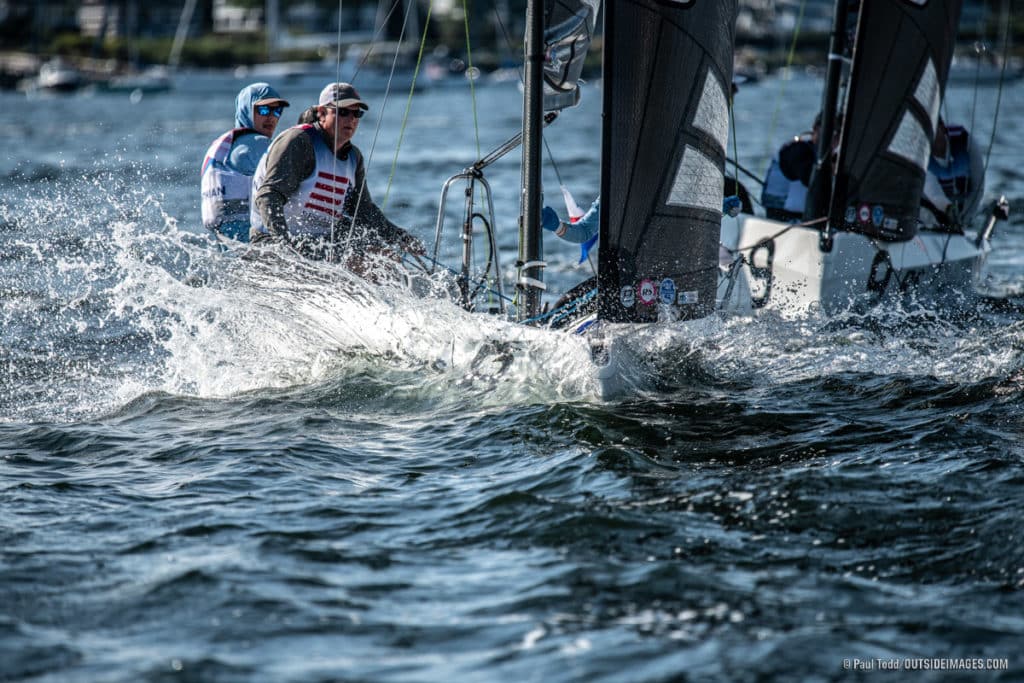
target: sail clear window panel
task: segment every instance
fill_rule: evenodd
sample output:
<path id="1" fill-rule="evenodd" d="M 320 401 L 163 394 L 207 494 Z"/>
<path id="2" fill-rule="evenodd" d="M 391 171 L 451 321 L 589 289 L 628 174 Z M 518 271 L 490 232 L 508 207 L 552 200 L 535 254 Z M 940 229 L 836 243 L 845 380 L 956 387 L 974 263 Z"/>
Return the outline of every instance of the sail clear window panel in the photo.
<path id="1" fill-rule="evenodd" d="M 722 153 L 726 149 L 728 130 L 728 105 L 723 87 L 709 70 L 706 77 L 700 102 L 694 117 L 693 126 L 708 134 L 717 142 Z"/>
<path id="2" fill-rule="evenodd" d="M 933 130 L 936 126 L 940 103 L 940 96 L 938 79 L 933 60 L 929 57 L 926 62 L 924 70 L 915 92 L 915 98 L 929 117 L 929 121 Z"/>
<path id="3" fill-rule="evenodd" d="M 924 172 L 930 152 L 931 142 L 928 135 L 916 117 L 908 110 L 904 110 L 901 122 L 888 147 L 888 151 L 901 157 L 914 164 Z"/>
<path id="4" fill-rule="evenodd" d="M 684 151 L 666 202 L 668 205 L 697 208 L 720 212 L 722 207 L 724 180 L 722 172 L 714 161 L 692 146 L 687 145 Z"/>

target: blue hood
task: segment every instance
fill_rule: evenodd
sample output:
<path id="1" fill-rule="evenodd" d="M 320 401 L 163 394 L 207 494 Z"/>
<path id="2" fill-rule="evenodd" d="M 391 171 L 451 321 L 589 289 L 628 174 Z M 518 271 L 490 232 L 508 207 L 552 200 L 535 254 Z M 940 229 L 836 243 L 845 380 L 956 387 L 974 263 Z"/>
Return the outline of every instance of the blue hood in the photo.
<path id="1" fill-rule="evenodd" d="M 253 128 L 254 122 L 252 116 L 254 103 L 263 100 L 278 100 L 283 106 L 288 106 L 288 102 L 279 96 L 276 90 L 266 83 L 261 82 L 248 85 L 239 92 L 236 98 L 236 112 L 235 119 L 236 127 Z"/>

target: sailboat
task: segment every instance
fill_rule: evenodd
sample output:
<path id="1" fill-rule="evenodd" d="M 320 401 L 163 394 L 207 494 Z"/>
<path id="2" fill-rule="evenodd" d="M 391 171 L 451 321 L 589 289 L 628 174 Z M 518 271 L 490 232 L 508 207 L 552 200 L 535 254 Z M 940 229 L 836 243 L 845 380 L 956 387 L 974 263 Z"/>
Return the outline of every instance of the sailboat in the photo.
<path id="1" fill-rule="evenodd" d="M 638 326 L 700 319 L 715 311 L 718 282 L 719 243 L 737 0 L 617 0 L 605 6 L 602 101 L 600 250 L 596 282 L 544 311 L 541 304 L 546 291 L 541 223 L 542 193 L 540 165 L 543 128 L 563 109 L 579 102 L 578 80 L 595 25 L 599 0 L 556 0 L 545 3 L 531 0 L 527 6 L 523 133 L 447 181 L 442 193 L 435 236 L 434 257 L 448 234 L 444 227 L 448 191 L 457 180 L 468 184 L 461 238 L 463 259 L 459 273 L 460 301 L 466 309 L 479 310 L 479 292 L 497 293 L 498 306 L 488 306 L 488 311 L 512 315 L 523 324 L 560 328 L 552 334 L 580 333 L 589 339 L 597 388 L 603 399 L 621 396 L 632 384 L 625 379 L 639 360 L 629 353 L 628 342 Z M 493 228 L 495 222 L 485 168 L 522 143 L 522 183 L 519 250 L 514 298 L 506 300 Z M 488 234 L 485 272 L 474 272 L 474 223 L 482 222 Z M 483 221 L 474 204 L 477 189 L 482 189 L 488 209 Z"/>
<path id="2" fill-rule="evenodd" d="M 1009 205 L 1002 197 L 979 223 L 973 215 L 940 227 L 922 226 L 919 219 L 922 196 L 961 11 L 962 0 L 901 0 L 859 3 L 852 45 L 847 46 L 847 3 L 841 0 L 836 5 L 815 164 L 802 221 L 788 222 L 748 215 L 722 221 L 722 244 L 734 258 L 722 271 L 718 294 L 722 307 L 729 310 L 775 309 L 784 314 L 802 314 L 818 310 L 829 314 L 906 295 L 934 305 L 958 304 L 975 292 L 996 222 L 1007 218 Z M 853 54 L 844 75 L 845 54 Z"/>

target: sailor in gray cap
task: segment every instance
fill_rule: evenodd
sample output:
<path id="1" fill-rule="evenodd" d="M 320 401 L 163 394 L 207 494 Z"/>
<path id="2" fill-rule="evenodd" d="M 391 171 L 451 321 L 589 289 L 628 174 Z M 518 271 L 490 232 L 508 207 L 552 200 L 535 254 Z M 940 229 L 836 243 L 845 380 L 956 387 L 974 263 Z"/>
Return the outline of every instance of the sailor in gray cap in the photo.
<path id="1" fill-rule="evenodd" d="M 420 254 L 426 252 L 420 241 L 388 219 L 372 200 L 366 184 L 363 154 L 350 142 L 358 129 L 359 121 L 369 107 L 350 83 L 330 83 L 320 92 L 315 122 L 296 126 L 284 131 L 273 143 L 256 171 L 251 216 L 251 238 L 253 242 L 277 239 L 286 241 L 310 258 L 331 258 L 337 245 L 347 245 L 357 258 L 369 250 L 402 250 Z M 353 254 L 337 254 L 347 259 Z"/>

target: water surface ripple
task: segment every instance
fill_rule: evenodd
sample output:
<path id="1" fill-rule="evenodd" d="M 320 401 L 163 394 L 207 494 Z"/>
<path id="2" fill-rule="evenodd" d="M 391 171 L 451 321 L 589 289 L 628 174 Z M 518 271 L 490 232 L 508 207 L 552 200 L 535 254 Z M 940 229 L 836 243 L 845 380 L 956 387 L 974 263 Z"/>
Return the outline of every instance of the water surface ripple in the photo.
<path id="1" fill-rule="evenodd" d="M 119 681 L 610 681 L 863 680 L 843 662 L 1006 659 L 1007 669 L 952 672 L 932 669 L 895 675 L 926 680 L 1024 680 L 1024 438 L 1023 224 L 1018 213 L 999 230 L 989 268 L 989 293 L 1010 298 L 940 316 L 914 305 L 824 319 L 715 318 L 640 338 L 663 382 L 620 404 L 595 401 L 586 373 L 586 348 L 579 340 L 462 313 L 441 302 L 420 299 L 399 283 L 367 284 L 329 267 L 273 257 L 248 259 L 210 242 L 198 226 L 198 162 L 209 141 L 230 124 L 231 100 L 179 93 L 129 104 L 114 95 L 71 98 L 55 109 L 10 93 L 0 96 L 12 122 L 2 126 L 0 228 L 0 681 L 67 682 Z M 442 180 L 476 158 L 471 112 L 450 105 L 466 92 L 418 94 L 413 105 L 432 116 L 410 121 L 387 212 L 422 236 L 430 234 Z M 778 121 L 799 121 L 816 108 L 820 82 L 807 79 L 745 86 L 736 99 L 745 163 L 760 169 L 781 135 L 759 106 L 778 102 Z M 553 155 L 581 203 L 596 194 L 600 93 L 594 86 L 552 129 Z M 1020 84 L 1003 94 L 1003 134 L 991 158 L 988 191 L 1023 201 Z M 366 150 L 383 122 L 370 181 L 382 199 L 402 111 L 374 107 L 360 130 Z M 484 148 L 516 132 L 516 88 L 493 87 L 480 102 Z M 519 166 L 510 156 L 489 171 L 500 214 L 515 215 Z M 548 270 L 555 290 L 587 275 L 572 246 L 554 244 Z M 974 94 L 952 91 L 947 117 L 968 117 Z M 502 245 L 515 243 L 514 217 L 499 231 Z M 312 101 L 316 93 L 286 93 L 293 102 Z M 981 91 L 978 102 L 991 107 L 995 91 Z M 439 129 L 452 139 L 438 150 Z"/>

